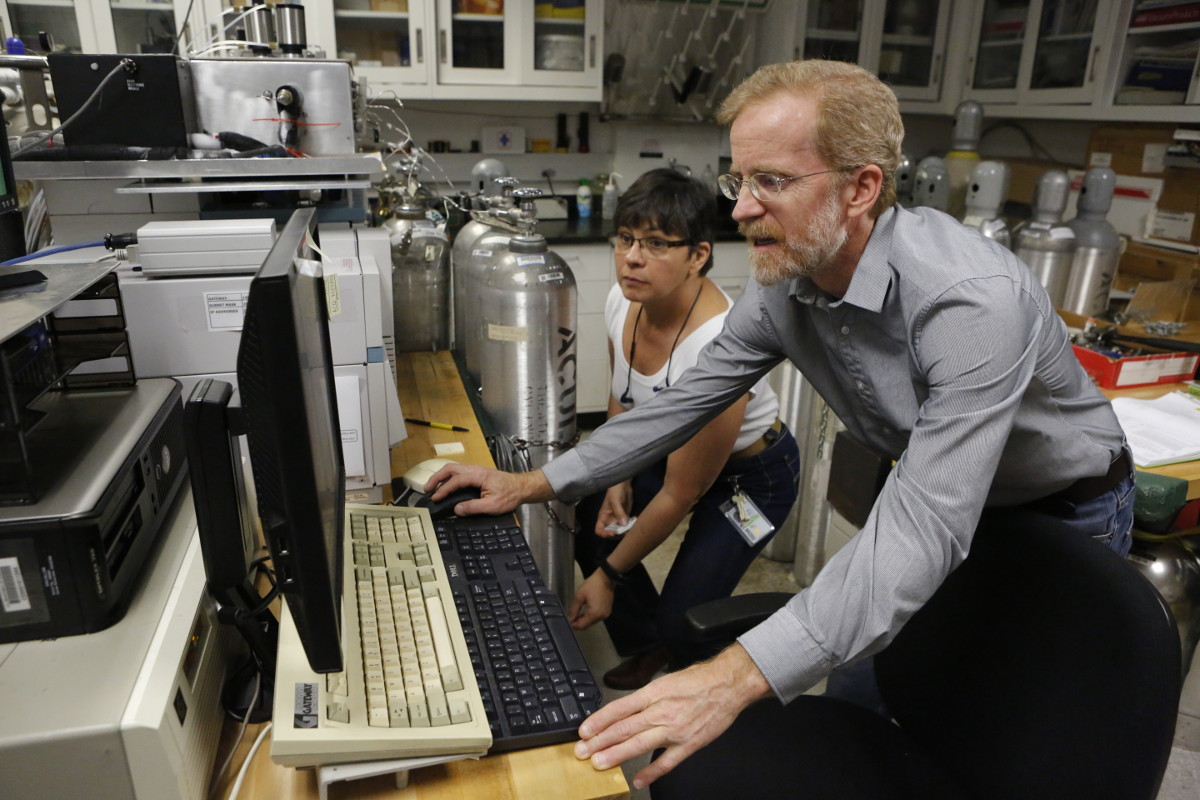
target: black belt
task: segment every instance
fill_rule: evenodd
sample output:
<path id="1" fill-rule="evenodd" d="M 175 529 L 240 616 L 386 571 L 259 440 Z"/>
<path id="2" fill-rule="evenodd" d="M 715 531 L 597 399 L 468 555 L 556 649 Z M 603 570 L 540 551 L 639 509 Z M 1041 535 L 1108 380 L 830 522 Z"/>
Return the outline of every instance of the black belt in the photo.
<path id="1" fill-rule="evenodd" d="M 764 434 L 745 448 L 731 455 L 729 460 L 733 461 L 752 457 L 760 454 L 777 441 L 784 430 L 784 425 L 780 419 L 776 418 L 772 424 Z"/>
<path id="2" fill-rule="evenodd" d="M 1112 461 L 1108 470 L 1104 475 L 1079 479 L 1067 487 L 1053 494 L 1030 503 L 1032 507 L 1045 509 L 1052 512 L 1066 503 L 1073 507 L 1095 499 L 1113 489 L 1132 474 L 1134 467 L 1129 451 L 1123 448 L 1120 454 Z"/>

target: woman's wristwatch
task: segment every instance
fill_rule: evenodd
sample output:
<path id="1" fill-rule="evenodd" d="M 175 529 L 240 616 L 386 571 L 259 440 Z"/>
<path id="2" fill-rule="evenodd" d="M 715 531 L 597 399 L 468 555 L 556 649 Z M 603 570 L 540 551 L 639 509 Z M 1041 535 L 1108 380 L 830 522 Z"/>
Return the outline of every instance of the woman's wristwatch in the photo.
<path id="1" fill-rule="evenodd" d="M 599 569 L 615 583 L 624 583 L 624 575 L 618 571 L 604 558 L 599 561 Z"/>

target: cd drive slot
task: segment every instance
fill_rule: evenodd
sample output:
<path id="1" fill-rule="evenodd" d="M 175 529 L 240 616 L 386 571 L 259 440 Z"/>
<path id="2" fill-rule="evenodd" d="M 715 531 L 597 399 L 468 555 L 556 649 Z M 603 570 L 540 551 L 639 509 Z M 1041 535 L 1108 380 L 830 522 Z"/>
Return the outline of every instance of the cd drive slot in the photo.
<path id="1" fill-rule="evenodd" d="M 118 494 L 122 495 L 117 505 L 118 511 L 113 516 L 115 522 L 106 528 L 103 538 L 106 562 L 110 579 L 115 579 L 127 554 L 143 524 L 140 502 L 144 485 L 141 472 L 132 472 L 123 482 Z"/>

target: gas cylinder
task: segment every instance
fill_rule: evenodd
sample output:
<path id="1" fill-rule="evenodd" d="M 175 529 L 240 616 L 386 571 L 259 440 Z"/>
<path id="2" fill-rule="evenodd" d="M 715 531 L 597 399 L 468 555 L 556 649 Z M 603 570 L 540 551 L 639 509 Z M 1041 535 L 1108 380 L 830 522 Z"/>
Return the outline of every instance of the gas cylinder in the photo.
<path id="1" fill-rule="evenodd" d="M 505 186 L 506 196 L 488 210 L 472 212 L 472 222 L 463 228 L 455 242 L 454 254 L 455 350 L 460 356 L 470 380 L 477 391 L 482 384 L 482 343 L 484 335 L 480 305 L 480 293 L 484 275 L 504 252 L 509 240 L 521 230 L 516 223 L 523 219 L 536 217 L 534 201 L 542 192 L 532 186 L 514 190 L 511 185 Z"/>
<path id="2" fill-rule="evenodd" d="M 467 370 L 476 387 L 479 383 L 478 338 L 477 286 L 479 279 L 479 271 L 487 266 L 485 260 L 473 259 L 472 254 L 482 238 L 489 238 L 477 248 L 490 257 L 493 245 L 506 242 L 518 229 L 508 221 L 514 206 L 511 194 L 518 179 L 506 176 L 489 177 L 485 182 L 496 194 L 477 197 L 480 208 L 471 211 L 471 220 L 458 231 L 454 238 L 451 260 L 453 273 L 454 349 L 466 364 Z"/>
<path id="3" fill-rule="evenodd" d="M 502 253 L 496 253 L 483 275 L 479 294 L 482 331 L 481 402 L 495 432 L 511 441 L 521 453 L 520 468 L 535 470 L 573 446 L 576 436 L 576 368 L 577 294 L 575 278 L 564 260 L 548 248 L 545 238 L 534 231 L 534 219 L 522 219 L 523 232 L 511 238 Z M 518 516 L 534 558 L 550 589 L 566 602 L 574 593 L 573 535 L 574 509 L 557 501 L 542 505 L 529 504 L 519 507 Z"/>
<path id="4" fill-rule="evenodd" d="M 926 206 L 942 211 L 947 211 L 949 199 L 949 175 L 944 162 L 940 157 L 930 156 L 919 161 L 915 173 L 913 191 L 913 202 L 915 206 Z"/>
<path id="5" fill-rule="evenodd" d="M 511 186 L 515 181 L 504 183 L 498 179 L 510 177 L 509 170 L 503 162 L 494 158 L 484 158 L 474 165 L 471 172 L 472 188 L 477 195 L 487 198 L 503 194 L 501 187 L 507 185 Z"/>
<path id="6" fill-rule="evenodd" d="M 449 274 L 450 252 L 449 242 L 444 230 L 427 217 L 426 210 L 411 200 L 404 200 L 381 226 L 388 230 L 392 257 L 392 285 L 395 347 L 397 352 L 440 350 L 449 348 Z"/>
<path id="7" fill-rule="evenodd" d="M 946 211 L 954 216 L 961 218 L 965 209 L 965 199 L 974 169 L 980 161 L 980 156 L 977 151 L 982 132 L 984 113 L 983 106 L 976 101 L 969 100 L 959 103 L 956 109 L 951 149 L 947 153 L 944 160 L 948 175 L 948 198 Z"/>
<path id="8" fill-rule="evenodd" d="M 896 202 L 903 207 L 908 208 L 913 206 L 913 191 L 915 172 L 915 163 L 910 155 L 902 152 L 895 172 Z"/>
<path id="9" fill-rule="evenodd" d="M 1099 315 L 1107 310 L 1110 290 L 1122 248 L 1122 239 L 1106 218 L 1111 206 L 1116 180 L 1116 173 L 1109 167 L 1094 167 L 1085 172 L 1077 204 L 1077 216 L 1066 223 L 1076 235 L 1076 246 L 1063 304 L 1065 309 L 1084 316 Z"/>
<path id="10" fill-rule="evenodd" d="M 1008 166 L 1000 161 L 989 160 L 979 162 L 972 172 L 966 195 L 966 213 L 962 220 L 964 225 L 980 231 L 983 235 L 996 241 L 1005 247 L 1009 247 L 1011 238 L 1007 223 L 1002 214 L 1002 209 L 1008 193 L 1010 174 Z"/>
<path id="11" fill-rule="evenodd" d="M 1075 232 L 1061 222 L 1070 190 L 1070 179 L 1062 170 L 1051 170 L 1044 173 L 1039 179 L 1034 200 L 1032 218 L 1017 225 L 1013 233 L 1013 251 L 1030 269 L 1047 292 L 1054 307 L 1063 307 L 1076 246 Z"/>

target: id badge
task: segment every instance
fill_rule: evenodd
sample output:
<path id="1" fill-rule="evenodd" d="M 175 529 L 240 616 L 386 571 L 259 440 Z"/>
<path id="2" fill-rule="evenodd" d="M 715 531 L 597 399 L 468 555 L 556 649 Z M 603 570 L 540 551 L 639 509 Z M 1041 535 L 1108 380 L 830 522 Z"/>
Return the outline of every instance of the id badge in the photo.
<path id="1" fill-rule="evenodd" d="M 774 531 L 775 527 L 769 520 L 764 517 L 751 499 L 740 490 L 718 508 L 737 530 L 750 546 L 754 546 Z"/>

